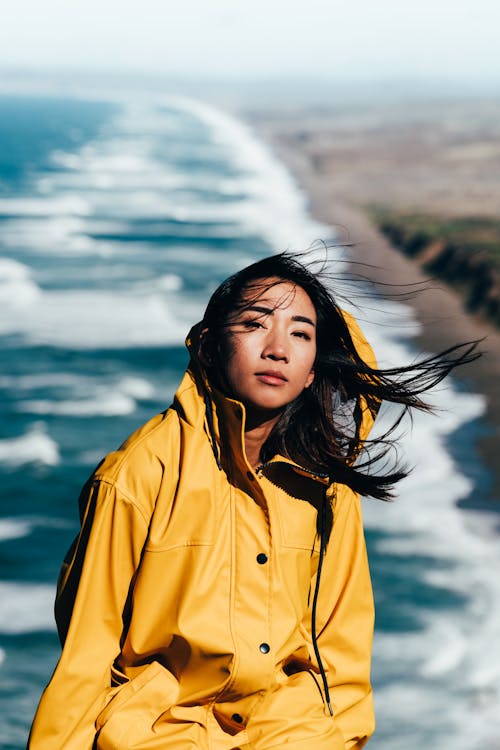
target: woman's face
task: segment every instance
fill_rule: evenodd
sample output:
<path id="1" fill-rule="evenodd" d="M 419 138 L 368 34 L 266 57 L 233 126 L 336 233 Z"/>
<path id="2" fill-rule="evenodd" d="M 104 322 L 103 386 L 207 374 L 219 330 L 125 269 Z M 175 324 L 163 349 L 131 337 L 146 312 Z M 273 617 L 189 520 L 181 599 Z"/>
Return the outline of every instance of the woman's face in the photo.
<path id="1" fill-rule="evenodd" d="M 225 374 L 232 394 L 244 403 L 249 413 L 267 415 L 278 414 L 306 388 L 310 386 L 314 377 L 314 363 L 316 355 L 316 311 L 307 293 L 300 287 L 290 282 L 276 279 L 264 279 L 255 282 L 247 291 L 243 300 L 248 300 L 250 306 L 234 315 L 227 330 L 228 356 Z"/>

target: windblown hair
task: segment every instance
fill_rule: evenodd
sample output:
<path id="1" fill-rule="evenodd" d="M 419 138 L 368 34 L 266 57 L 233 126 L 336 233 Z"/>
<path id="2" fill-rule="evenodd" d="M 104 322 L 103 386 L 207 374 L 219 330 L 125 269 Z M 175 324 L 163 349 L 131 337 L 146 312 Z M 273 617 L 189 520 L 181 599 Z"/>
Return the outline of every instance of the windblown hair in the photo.
<path id="1" fill-rule="evenodd" d="M 267 288 L 285 281 L 301 287 L 311 299 L 317 315 L 315 375 L 313 383 L 286 407 L 260 452 L 264 462 L 279 452 L 315 474 L 326 475 L 364 495 L 386 500 L 392 497 L 395 484 L 407 474 L 408 470 L 387 459 L 396 443 L 391 435 L 405 413 L 412 409 L 431 411 L 432 407 L 422 399 L 421 395 L 438 384 L 457 366 L 473 361 L 479 356 L 476 350 L 477 342 L 455 345 L 436 355 L 426 357 L 410 365 L 385 369 L 370 366 L 360 358 L 343 315 L 320 275 L 312 272 L 293 255 L 282 253 L 259 261 L 232 275 L 219 286 L 209 301 L 202 324 L 206 332 L 202 342 L 202 352 L 209 380 L 213 385 L 227 391 L 223 375 L 228 354 L 227 330 L 237 315 L 254 304 L 254 299 Z M 374 418 L 384 400 L 404 407 L 391 426 L 382 436 L 363 442 L 360 435 L 363 413 L 366 408 Z"/>

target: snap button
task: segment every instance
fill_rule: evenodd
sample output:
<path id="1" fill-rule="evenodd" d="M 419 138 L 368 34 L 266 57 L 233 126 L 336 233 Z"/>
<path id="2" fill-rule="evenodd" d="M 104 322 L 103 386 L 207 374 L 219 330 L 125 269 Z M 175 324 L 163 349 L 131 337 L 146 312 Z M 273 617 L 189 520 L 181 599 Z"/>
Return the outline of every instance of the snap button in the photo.
<path id="1" fill-rule="evenodd" d="M 256 558 L 257 562 L 261 565 L 265 564 L 268 560 L 268 556 L 264 553 L 259 553 Z"/>
<path id="2" fill-rule="evenodd" d="M 243 718 L 240 714 L 236 713 L 235 712 L 232 716 L 233 721 L 234 721 L 237 723 L 243 723 Z"/>
<path id="3" fill-rule="evenodd" d="M 259 647 L 261 653 L 265 654 L 269 653 L 270 649 L 270 647 L 268 643 L 261 643 Z"/>

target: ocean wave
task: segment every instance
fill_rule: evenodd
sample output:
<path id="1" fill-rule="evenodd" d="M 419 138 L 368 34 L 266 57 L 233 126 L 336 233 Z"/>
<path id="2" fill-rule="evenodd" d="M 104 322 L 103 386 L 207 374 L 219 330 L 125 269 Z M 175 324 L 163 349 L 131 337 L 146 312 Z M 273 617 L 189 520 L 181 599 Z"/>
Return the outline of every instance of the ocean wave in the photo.
<path id="1" fill-rule="evenodd" d="M 6 310 L 0 324 L 0 334 L 22 334 L 27 344 L 44 344 L 60 347 L 84 349 L 160 346 L 182 343 L 191 323 L 190 308 L 184 304 L 173 313 L 162 294 L 135 294 L 117 290 L 112 294 L 106 290 L 56 291 L 42 292 L 37 300 L 19 310 Z M 201 303 L 196 306 L 199 315 Z"/>
<path id="2" fill-rule="evenodd" d="M 32 399 L 25 399 L 17 402 L 16 407 L 17 412 L 41 415 L 49 415 L 83 417 L 104 416 L 120 416 L 133 413 L 137 406 L 137 401 L 150 399 L 154 397 L 156 391 L 150 382 L 142 378 L 129 376 L 124 378 L 114 379 L 106 384 L 99 383 L 97 378 L 77 378 L 71 383 L 75 396 L 70 399 L 61 398 L 60 394 L 56 394 L 54 398 Z M 31 380 L 31 387 L 39 387 L 39 382 Z M 56 384 L 51 382 L 52 387 Z"/>
<path id="3" fill-rule="evenodd" d="M 53 162 L 67 171 L 58 172 L 49 178 L 43 177 L 46 190 L 48 179 L 52 190 L 82 190 L 94 206 L 116 206 L 116 196 L 129 196 L 129 200 L 136 200 L 135 206 L 143 205 L 147 207 L 143 190 L 151 192 L 158 191 L 164 192 L 189 187 L 189 177 L 177 171 L 171 162 L 167 167 L 154 155 L 155 142 L 141 133 L 147 119 L 151 120 L 153 110 L 151 107 L 145 114 L 145 119 L 141 124 L 137 121 L 126 123 L 127 112 L 116 118 L 113 132 L 109 132 L 108 136 L 85 146 L 77 153 L 53 152 Z M 125 128 L 131 128 L 126 137 L 119 132 Z"/>
<path id="4" fill-rule="evenodd" d="M 89 383 L 94 387 L 95 379 L 69 372 L 57 372 L 53 371 L 20 375 L 0 375 L 0 388 L 23 390 L 34 390 L 42 388 L 52 388 L 52 387 L 77 389 L 83 387 L 87 387 Z"/>
<path id="5" fill-rule="evenodd" d="M 122 378 L 117 382 L 115 387 L 125 393 L 138 400 L 144 400 L 153 398 L 155 394 L 155 390 L 151 382 L 143 378 L 129 376 Z"/>
<path id="6" fill-rule="evenodd" d="M 77 401 L 51 400 L 46 399 L 21 401 L 16 407 L 19 412 L 37 415 L 49 415 L 83 417 L 106 416 L 121 416 L 133 413 L 136 407 L 135 400 L 122 394 L 110 394 L 101 398 L 97 398 Z"/>
<path id="7" fill-rule="evenodd" d="M 434 644 L 434 648 L 427 650 L 427 655 L 423 655 L 419 670 L 421 675 L 427 678 L 434 678 L 440 675 L 444 675 L 454 672 L 463 667 L 468 655 L 468 638 L 466 633 L 454 623 L 444 618 L 432 621 L 426 635 L 426 644 Z"/>
<path id="8" fill-rule="evenodd" d="M 65 194 L 52 196 L 37 196 L 18 198 L 0 198 L 0 219 L 18 217 L 30 218 L 33 217 L 42 217 L 46 219 L 51 216 L 79 215 L 84 216 L 90 213 L 90 207 L 89 202 L 80 195 L 73 195 Z"/>
<path id="9" fill-rule="evenodd" d="M 52 159 L 61 169 L 40 179 L 38 195 L 21 198 L 5 198 L 0 201 L 0 216 L 8 217 L 3 226 L 3 244 L 11 248 L 28 248 L 33 252 L 55 255 L 104 255 L 113 253 L 112 243 L 108 243 L 105 236 L 94 237 L 97 219 L 100 226 L 106 218 L 109 227 L 104 231 L 118 236 L 134 234 L 126 222 L 136 219 L 158 219 L 182 222 L 187 227 L 206 221 L 213 224 L 213 231 L 203 230 L 206 236 L 216 237 L 224 233 L 224 224 L 232 223 L 231 236 L 261 235 L 277 250 L 308 247 L 316 237 L 330 236 L 331 230 L 307 217 L 305 196 L 284 167 L 264 144 L 256 138 L 249 127 L 230 115 L 208 105 L 183 98 L 163 97 L 162 101 L 144 104 L 139 122 L 137 109 L 126 106 L 106 136 L 84 146 L 76 153 L 53 152 Z M 211 135 L 202 146 L 193 140 L 179 141 L 174 155 L 159 157 L 156 140 L 162 122 L 172 121 L 172 106 L 176 109 L 178 118 L 188 114 L 204 124 Z M 193 170 L 176 164 L 184 147 L 188 159 L 199 166 Z M 219 170 L 221 161 L 232 167 L 230 176 Z M 233 197 L 230 201 L 217 202 L 216 195 Z M 113 218 L 121 221 L 113 228 L 109 223 Z M 163 114 L 158 108 L 159 103 L 165 107 Z"/>
<path id="10" fill-rule="evenodd" d="M 15 539 L 22 538 L 29 535 L 32 531 L 33 525 L 28 519 L 8 518 L 2 518 L 0 521 L 0 542 Z"/>
<path id="11" fill-rule="evenodd" d="M 67 519 L 43 516 L 27 516 L 25 517 L 10 517 L 0 518 L 0 542 L 22 538 L 30 535 L 34 529 L 38 528 L 63 529 L 72 529 L 72 525 Z"/>
<path id="12" fill-rule="evenodd" d="M 51 216 L 34 219 L 27 218 L 12 220 L 4 223 L 2 227 L 2 244 L 8 251 L 15 252 L 21 250 L 31 254 L 53 256 L 96 255 L 105 256 L 111 252 L 106 243 L 97 241 L 86 234 L 87 221 L 77 215 L 65 215 Z"/>
<path id="13" fill-rule="evenodd" d="M 40 422 L 36 422 L 23 435 L 13 438 L 0 440 L 0 464 L 11 468 L 15 468 L 27 464 L 36 464 L 48 466 L 54 466 L 60 464 L 59 446 L 47 433 L 45 425 Z"/>
<path id="14" fill-rule="evenodd" d="M 58 174 L 57 179 L 56 190 L 82 190 L 91 199 L 93 204 L 97 203 L 102 206 L 116 206 L 107 193 L 111 190 L 115 197 L 129 194 L 132 200 L 137 199 L 136 206 L 145 205 L 148 191 L 155 191 L 153 195 L 158 196 L 158 191 L 165 192 L 176 190 L 189 190 L 193 185 L 192 179 L 177 173 L 173 170 L 161 168 L 157 165 L 154 169 L 116 175 L 108 162 L 108 171 L 103 169 L 104 164 L 100 160 L 100 154 L 96 153 L 93 157 L 96 165 L 95 170 L 90 164 L 86 170 L 79 172 Z M 43 185 L 43 191 L 54 189 L 53 178 L 43 177 L 37 185 Z"/>
<path id="15" fill-rule="evenodd" d="M 130 414 L 136 410 L 138 402 L 156 398 L 156 387 L 147 379 L 132 375 L 123 377 L 111 376 L 89 376 L 60 372 L 18 376 L 0 376 L 0 388 L 13 392 L 11 398 L 16 412 L 37 415 L 51 415 L 69 417 L 119 416 Z M 38 396 L 40 391 L 44 391 L 42 397 L 26 398 L 24 394 L 29 393 L 33 396 Z"/>
<path id="16" fill-rule="evenodd" d="M 0 581 L 0 599 L 3 605 L 0 609 L 0 634 L 18 634 L 34 632 L 50 632 L 55 630 L 53 610 L 53 605 L 55 594 L 55 587 L 49 585 Z"/>
<path id="17" fill-rule="evenodd" d="M 0 259 L 0 310 L 3 314 L 5 308 L 15 309 L 15 310 L 32 305 L 37 302 L 40 296 L 40 290 L 36 284 L 32 279 L 32 273 L 30 267 L 10 258 L 4 257 Z"/>
<path id="18" fill-rule="evenodd" d="M 242 191 L 248 198 L 242 203 L 240 219 L 250 232 L 256 232 L 267 238 L 274 250 L 293 249 L 304 250 L 318 238 L 331 235 L 331 229 L 311 218 L 307 211 L 306 197 L 286 168 L 263 142 L 255 136 L 250 127 L 227 113 L 203 103 L 183 98 L 175 98 L 175 104 L 193 113 L 211 128 L 213 139 L 231 150 L 232 160 L 241 173 L 236 189 Z"/>

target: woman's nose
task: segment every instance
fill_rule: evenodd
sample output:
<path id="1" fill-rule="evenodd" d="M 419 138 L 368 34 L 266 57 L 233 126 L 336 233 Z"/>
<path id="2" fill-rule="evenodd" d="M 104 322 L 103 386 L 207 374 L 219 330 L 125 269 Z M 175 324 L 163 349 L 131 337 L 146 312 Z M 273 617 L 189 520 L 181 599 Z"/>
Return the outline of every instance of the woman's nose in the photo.
<path id="1" fill-rule="evenodd" d="M 289 362 L 289 355 L 288 348 L 284 339 L 280 334 L 272 333 L 268 337 L 262 352 L 262 357 L 270 359 L 274 361 L 282 361 Z"/>

